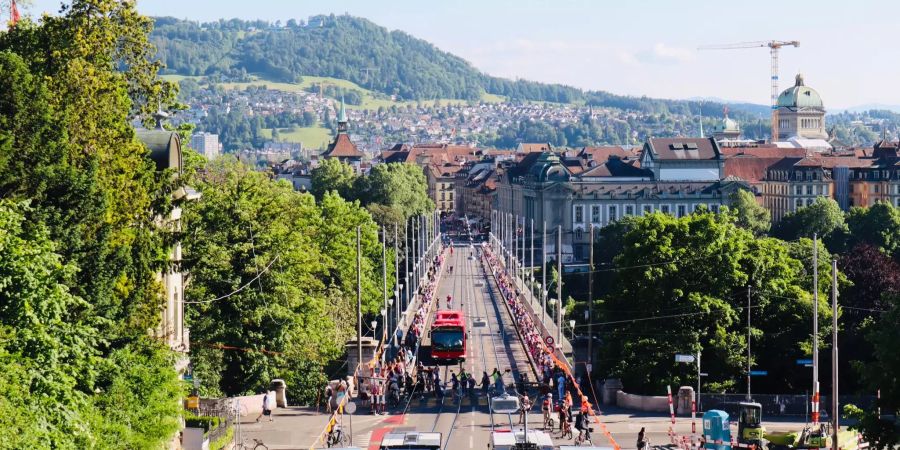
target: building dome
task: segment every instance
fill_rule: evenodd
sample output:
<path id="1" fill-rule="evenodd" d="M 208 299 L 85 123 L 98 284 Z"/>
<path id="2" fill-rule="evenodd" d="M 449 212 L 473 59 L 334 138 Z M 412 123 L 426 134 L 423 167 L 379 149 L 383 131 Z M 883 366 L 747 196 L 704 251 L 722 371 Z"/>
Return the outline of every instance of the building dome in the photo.
<path id="1" fill-rule="evenodd" d="M 730 118 L 726 115 L 722 122 L 717 126 L 718 130 L 725 132 L 740 132 L 740 127 L 738 123 L 734 120 Z"/>
<path id="2" fill-rule="evenodd" d="M 777 106 L 796 109 L 805 108 L 814 108 L 824 110 L 823 102 L 817 91 L 807 86 L 805 86 L 803 76 L 799 73 L 796 77 L 795 85 L 783 91 L 779 96 L 777 100 Z"/>

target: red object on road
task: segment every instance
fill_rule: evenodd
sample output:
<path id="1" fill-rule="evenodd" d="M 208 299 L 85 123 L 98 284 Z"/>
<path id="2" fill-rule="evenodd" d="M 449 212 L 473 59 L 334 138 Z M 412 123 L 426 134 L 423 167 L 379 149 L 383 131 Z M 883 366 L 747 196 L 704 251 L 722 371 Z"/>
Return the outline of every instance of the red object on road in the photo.
<path id="1" fill-rule="evenodd" d="M 463 312 L 458 310 L 448 310 L 444 311 L 437 311 L 431 327 L 431 332 L 432 358 L 437 360 L 452 361 L 464 361 L 466 356 L 466 326 Z"/>

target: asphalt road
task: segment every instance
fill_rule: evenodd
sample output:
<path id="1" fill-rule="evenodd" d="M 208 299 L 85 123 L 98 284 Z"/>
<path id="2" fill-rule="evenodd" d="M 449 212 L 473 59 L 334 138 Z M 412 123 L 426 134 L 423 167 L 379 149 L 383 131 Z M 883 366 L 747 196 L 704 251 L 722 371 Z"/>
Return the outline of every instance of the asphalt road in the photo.
<path id="1" fill-rule="evenodd" d="M 436 308 L 446 308 L 446 296 L 453 295 L 452 309 L 462 309 L 465 313 L 469 334 L 466 359 L 462 366 L 479 380 L 483 371 L 491 373 L 495 367 L 504 373 L 504 383 L 509 386 L 520 373 L 527 373 L 530 380 L 536 379 L 523 346 L 518 339 L 511 316 L 499 297 L 498 288 L 483 259 L 476 257 L 470 260 L 471 250 L 467 247 L 455 247 L 453 256 L 448 257 L 437 291 Z M 460 398 L 448 392 L 441 401 L 432 395 L 418 396 L 406 404 L 391 409 L 387 415 L 372 415 L 363 406 L 351 417 L 345 414 L 342 427 L 346 431 L 352 430 L 353 446 L 377 450 L 383 434 L 390 431 L 434 431 L 442 433 L 443 450 L 487 449 L 492 430 L 520 427 L 517 416 L 491 413 L 486 396 L 476 395 Z M 311 446 L 327 422 L 328 416 L 302 408 L 276 409 L 273 422 L 255 423 L 255 417 L 242 418 L 241 432 L 246 443 L 255 438 L 261 439 L 271 450 L 306 449 Z M 601 419 L 622 449 L 635 449 L 637 432 L 645 426 L 647 435 L 653 447 L 669 445 L 669 417 L 658 414 L 643 414 L 607 408 L 601 410 Z M 691 418 L 677 418 L 674 432 L 680 436 L 691 436 Z M 529 429 L 539 428 L 543 425 L 539 405 L 536 401 L 528 422 Z M 803 424 L 782 422 L 765 425 L 771 430 L 795 429 Z M 451 371 L 458 373 L 460 366 L 455 364 L 440 367 L 442 380 L 449 381 Z M 610 442 L 594 428 L 594 446 L 611 446 Z M 573 441 L 554 438 L 554 445 L 571 445 Z M 482 328 L 474 328 L 474 322 L 482 318 L 487 324 Z M 702 429 L 702 422 L 698 417 L 696 423 L 698 434 Z M 453 275 L 448 274 L 449 265 L 454 267 Z"/>

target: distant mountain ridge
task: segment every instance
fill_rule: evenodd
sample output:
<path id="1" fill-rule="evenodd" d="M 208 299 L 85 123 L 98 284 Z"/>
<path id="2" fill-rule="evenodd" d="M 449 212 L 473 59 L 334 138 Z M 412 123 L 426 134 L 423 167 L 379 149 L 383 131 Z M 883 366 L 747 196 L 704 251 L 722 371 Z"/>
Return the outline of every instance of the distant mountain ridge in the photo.
<path id="1" fill-rule="evenodd" d="M 669 114 L 696 117 L 700 115 L 701 102 L 624 96 L 601 91 L 586 91 L 569 86 L 495 77 L 481 72 L 465 60 L 401 31 L 390 31 L 366 19 L 346 15 L 312 16 L 307 22 L 290 20 L 285 24 L 234 19 L 202 24 L 168 17 L 156 18 L 151 38 L 167 68 L 165 73 L 188 75 L 220 76 L 247 80 L 252 73 L 268 80 L 294 82 L 304 75 L 330 77 L 348 80 L 368 89 L 406 100 L 427 100 L 446 98 L 478 101 L 486 94 L 501 95 L 512 101 L 544 101 L 562 103 L 577 103 L 657 114 Z M 758 120 L 762 105 L 736 104 L 729 106 L 731 116 L 739 120 Z M 721 117 L 724 104 L 704 101 L 702 107 L 703 117 Z"/>

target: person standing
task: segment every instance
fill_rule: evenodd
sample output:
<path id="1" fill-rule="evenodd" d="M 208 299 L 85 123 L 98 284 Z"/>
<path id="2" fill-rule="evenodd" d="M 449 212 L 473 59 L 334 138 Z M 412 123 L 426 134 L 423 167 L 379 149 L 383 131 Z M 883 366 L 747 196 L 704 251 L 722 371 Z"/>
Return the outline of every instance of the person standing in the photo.
<path id="1" fill-rule="evenodd" d="M 502 375 L 496 367 L 491 375 L 493 378 L 495 386 L 495 390 L 497 391 L 497 395 L 502 395 L 505 391 L 502 379 Z"/>
<path id="2" fill-rule="evenodd" d="M 269 421 L 273 421 L 271 414 L 271 401 L 270 396 L 268 391 L 265 391 L 262 400 L 262 411 L 260 415 L 256 418 L 256 422 L 260 422 L 259 421 L 261 417 L 265 416 L 269 417 Z"/>

